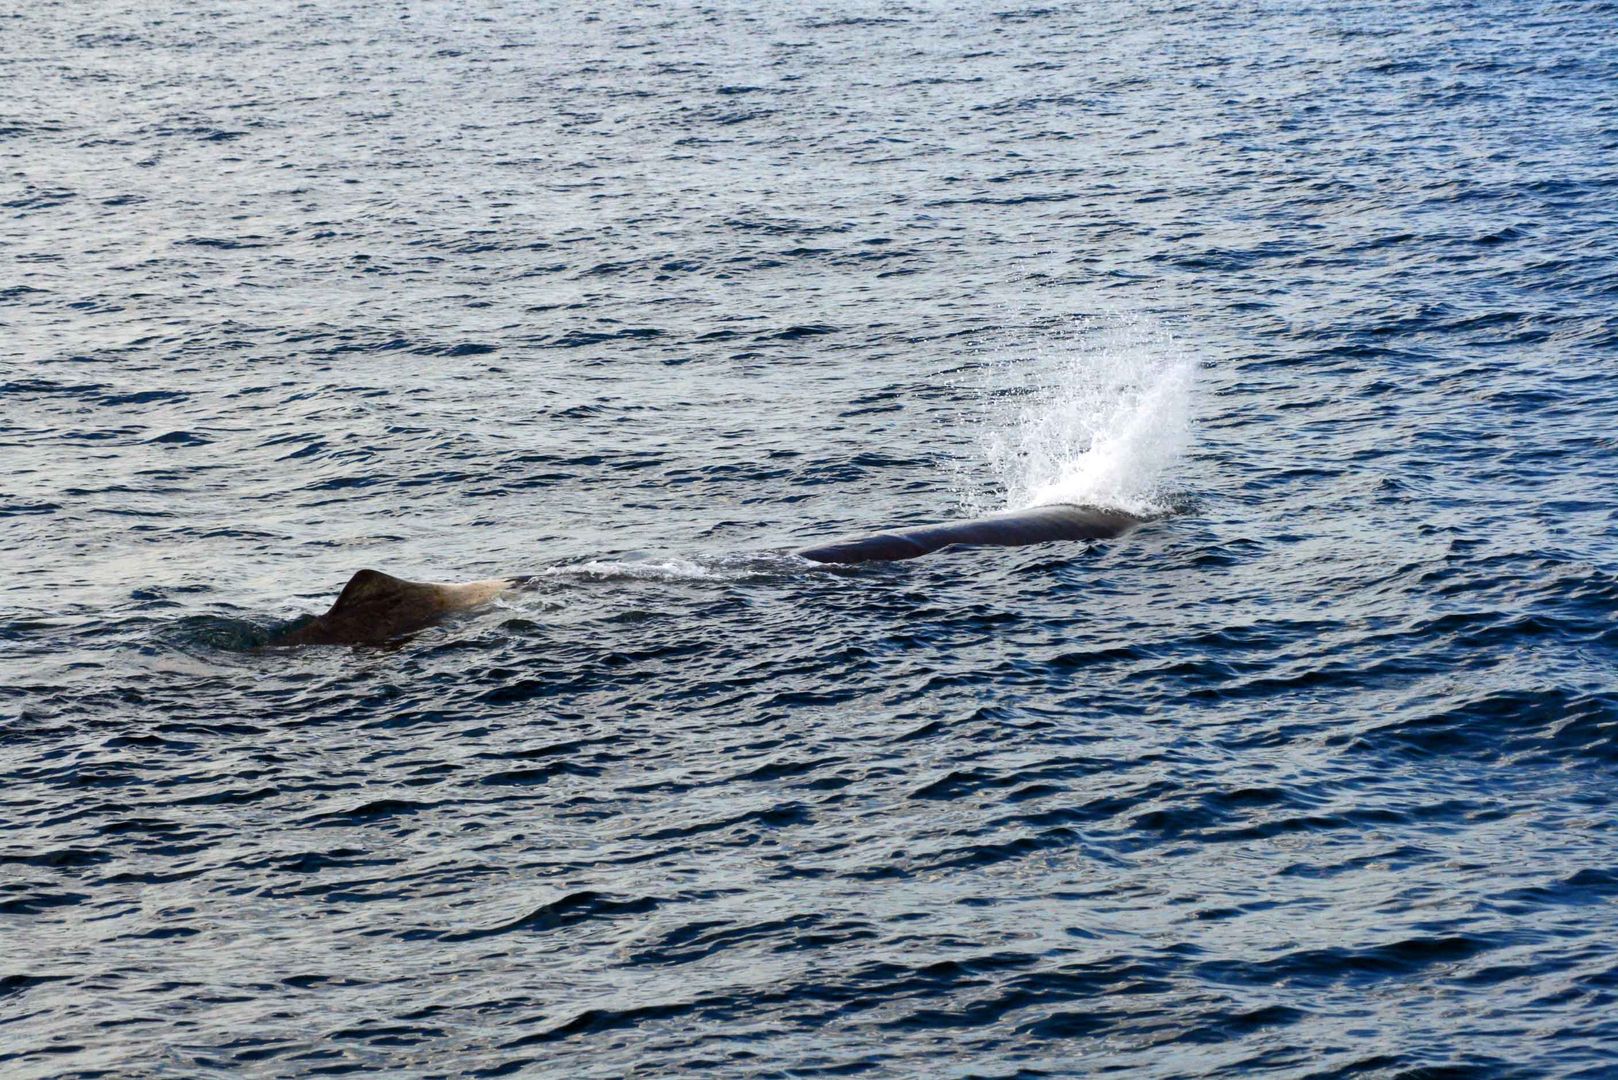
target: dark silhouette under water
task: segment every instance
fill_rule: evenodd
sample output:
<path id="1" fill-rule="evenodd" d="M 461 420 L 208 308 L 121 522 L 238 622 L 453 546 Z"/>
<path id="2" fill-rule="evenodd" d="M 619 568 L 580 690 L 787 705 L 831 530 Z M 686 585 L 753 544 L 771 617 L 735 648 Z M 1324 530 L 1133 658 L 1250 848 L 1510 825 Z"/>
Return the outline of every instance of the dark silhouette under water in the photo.
<path id="1" fill-rule="evenodd" d="M 802 549 L 796 552 L 802 558 L 822 564 L 850 564 L 915 558 L 948 547 L 1018 546 L 1056 541 L 1104 539 L 1121 535 L 1142 523 L 1145 519 L 1121 511 L 1073 505 L 1050 505 L 1003 513 L 957 522 L 891 530 Z M 450 614 L 479 607 L 503 593 L 532 581 L 531 577 L 498 578 L 453 584 L 406 581 L 371 569 L 361 569 L 349 581 L 329 611 L 297 622 L 272 640 L 272 645 L 374 644 L 413 633 Z"/>

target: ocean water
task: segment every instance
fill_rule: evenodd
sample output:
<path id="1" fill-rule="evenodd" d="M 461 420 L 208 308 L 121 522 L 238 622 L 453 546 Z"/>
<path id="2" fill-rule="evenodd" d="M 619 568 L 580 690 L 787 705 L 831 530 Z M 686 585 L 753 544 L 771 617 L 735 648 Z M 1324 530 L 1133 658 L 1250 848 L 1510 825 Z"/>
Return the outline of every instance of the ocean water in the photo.
<path id="1" fill-rule="evenodd" d="M 0 1072 L 8 1077 L 614 1076 L 1618 1077 L 1618 7 L 1611 3 L 624 3 L 141 2 L 0 7 Z M 846 532 L 1071 499 L 1153 511 L 1154 523 L 1118 541 L 940 554 L 908 564 L 816 569 L 789 551 Z M 530 572 L 539 586 L 386 648 L 254 648 L 365 566 L 432 581 Z"/>

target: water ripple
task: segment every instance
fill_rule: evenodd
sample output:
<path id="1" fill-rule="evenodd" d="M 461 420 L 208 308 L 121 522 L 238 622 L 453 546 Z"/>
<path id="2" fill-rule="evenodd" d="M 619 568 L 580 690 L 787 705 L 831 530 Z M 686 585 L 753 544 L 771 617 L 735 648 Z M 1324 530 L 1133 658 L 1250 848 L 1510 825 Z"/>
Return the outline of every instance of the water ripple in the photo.
<path id="1" fill-rule="evenodd" d="M 82 12 L 38 5 L 6 16 L 3 242 L 0 521 L 8 605 L 1 615 L 0 1068 L 8 1075 L 671 1075 L 1606 1076 L 1618 1070 L 1612 947 L 1618 866 L 1609 802 L 1618 749 L 1614 258 L 1618 202 L 1613 5 L 1219 4 L 1152 13 L 1112 0 L 1086 5 L 704 9 L 319 5 Z M 1044 494 L 1139 499 L 1164 517 L 1125 539 L 826 570 L 789 554 L 817 537 L 988 510 Z M 278 625 L 321 606 L 363 565 L 430 579 L 530 573 L 533 587 L 384 649 L 265 649 Z"/>

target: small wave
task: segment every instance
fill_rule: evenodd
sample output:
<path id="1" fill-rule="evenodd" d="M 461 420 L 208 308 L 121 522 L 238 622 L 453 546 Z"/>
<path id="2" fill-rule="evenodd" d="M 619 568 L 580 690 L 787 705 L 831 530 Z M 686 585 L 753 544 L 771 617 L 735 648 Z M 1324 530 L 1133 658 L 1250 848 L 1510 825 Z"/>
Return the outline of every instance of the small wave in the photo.
<path id="1" fill-rule="evenodd" d="M 591 919 L 645 914 L 655 910 L 663 901 L 659 898 L 647 896 L 620 898 L 585 889 L 541 905 L 523 914 L 494 926 L 446 932 L 439 939 L 448 942 L 469 941 L 521 931 L 551 931 Z"/>
<path id="2" fill-rule="evenodd" d="M 267 646 L 280 628 L 243 619 L 206 615 L 185 617 L 177 621 L 163 636 L 166 642 L 184 651 L 196 648 L 229 652 L 247 652 Z"/>

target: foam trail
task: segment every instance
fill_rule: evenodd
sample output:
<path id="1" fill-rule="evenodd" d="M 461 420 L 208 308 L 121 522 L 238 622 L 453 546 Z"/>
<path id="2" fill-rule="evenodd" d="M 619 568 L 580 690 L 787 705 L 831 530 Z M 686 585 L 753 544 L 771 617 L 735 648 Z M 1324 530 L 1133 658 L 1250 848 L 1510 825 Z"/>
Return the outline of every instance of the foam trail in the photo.
<path id="1" fill-rule="evenodd" d="M 1170 510 L 1171 475 L 1189 446 L 1195 362 L 1158 323 L 1144 316 L 1133 315 L 1082 320 L 1069 334 L 1015 350 L 995 365 L 1012 376 L 1014 393 L 1003 392 L 989 434 L 983 439 L 985 455 L 1007 495 L 1007 509 L 1066 503 L 1112 508 L 1148 516 Z"/>
<path id="2" fill-rule="evenodd" d="M 616 560 L 595 560 L 565 564 L 545 568 L 532 575 L 532 579 L 554 579 L 560 582 L 611 582 L 631 580 L 671 583 L 706 582 L 732 583 L 777 576 L 784 571 L 799 569 L 796 561 L 787 562 L 778 554 L 703 555 L 693 559 L 675 556 L 661 557 L 627 557 Z"/>

